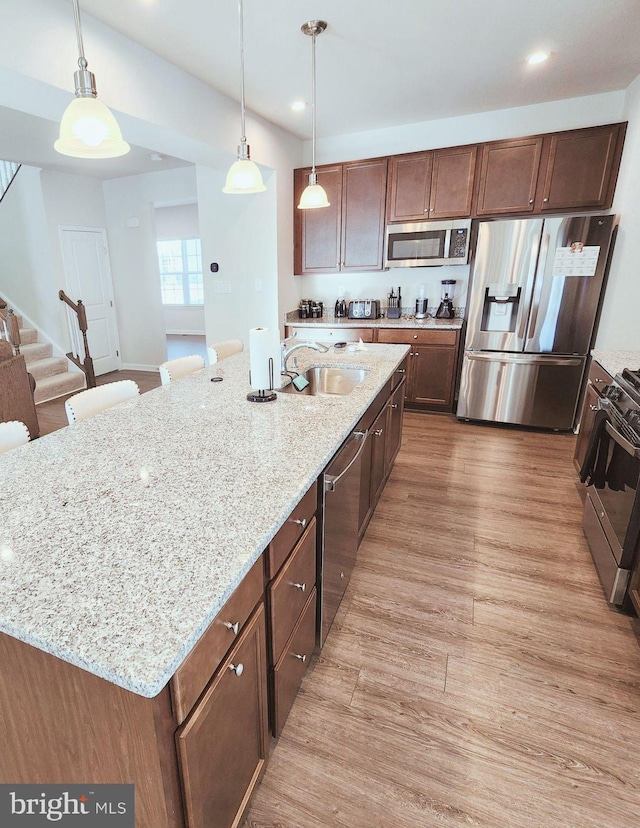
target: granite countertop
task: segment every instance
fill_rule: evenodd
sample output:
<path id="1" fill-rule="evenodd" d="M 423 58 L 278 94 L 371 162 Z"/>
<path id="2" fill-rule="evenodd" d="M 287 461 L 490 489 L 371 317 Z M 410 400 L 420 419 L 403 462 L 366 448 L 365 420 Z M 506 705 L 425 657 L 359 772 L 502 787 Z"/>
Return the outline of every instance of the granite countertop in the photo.
<path id="1" fill-rule="evenodd" d="M 346 396 L 306 396 L 280 392 L 275 402 L 259 404 L 247 402 L 249 357 L 245 352 L 0 456 L 0 630 L 142 696 L 152 697 L 162 689 L 296 505 L 321 472 L 407 352 L 407 345 L 367 345 L 364 351 L 320 354 L 307 349 L 298 351 L 300 365 L 329 364 L 367 367 L 368 373 L 363 383 Z M 223 382 L 210 382 L 215 374 L 225 377 Z"/>
<path id="2" fill-rule="evenodd" d="M 286 325 L 321 327 L 372 328 L 415 328 L 461 330 L 463 323 L 463 319 L 457 318 L 449 320 L 437 319 L 430 317 L 423 319 L 417 319 L 412 316 L 407 316 L 400 319 L 393 319 L 381 318 L 376 320 L 339 318 L 327 316 L 314 319 L 289 318 L 290 314 L 287 314 Z"/>
<path id="3" fill-rule="evenodd" d="M 640 368 L 640 351 L 593 349 L 590 355 L 612 376 L 622 372 L 623 368 L 627 368 L 636 370 Z"/>

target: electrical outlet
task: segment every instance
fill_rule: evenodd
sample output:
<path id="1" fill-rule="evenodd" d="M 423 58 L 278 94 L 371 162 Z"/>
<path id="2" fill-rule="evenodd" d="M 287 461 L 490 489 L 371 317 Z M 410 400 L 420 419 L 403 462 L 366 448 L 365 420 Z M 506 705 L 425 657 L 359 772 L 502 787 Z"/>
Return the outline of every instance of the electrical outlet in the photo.
<path id="1" fill-rule="evenodd" d="M 255 292 L 262 292 L 263 289 L 262 280 L 263 279 L 257 278 L 255 280 L 255 288 L 254 286 Z"/>
<path id="2" fill-rule="evenodd" d="M 227 280 L 217 280 L 212 282 L 213 290 L 214 293 L 231 293 L 231 282 Z"/>

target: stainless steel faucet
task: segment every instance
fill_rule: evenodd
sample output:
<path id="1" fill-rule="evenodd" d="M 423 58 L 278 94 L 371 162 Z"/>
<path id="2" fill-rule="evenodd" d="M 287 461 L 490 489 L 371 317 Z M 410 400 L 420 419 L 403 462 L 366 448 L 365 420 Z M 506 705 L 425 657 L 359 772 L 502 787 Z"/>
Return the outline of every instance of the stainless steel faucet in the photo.
<path id="1" fill-rule="evenodd" d="M 303 348 L 308 348 L 323 353 L 328 352 L 329 348 L 322 344 L 309 341 L 299 342 L 287 348 L 287 343 L 291 342 L 292 339 L 295 339 L 295 335 L 284 340 L 281 344 L 281 372 L 287 372 L 287 360 L 290 355 L 297 350 Z"/>

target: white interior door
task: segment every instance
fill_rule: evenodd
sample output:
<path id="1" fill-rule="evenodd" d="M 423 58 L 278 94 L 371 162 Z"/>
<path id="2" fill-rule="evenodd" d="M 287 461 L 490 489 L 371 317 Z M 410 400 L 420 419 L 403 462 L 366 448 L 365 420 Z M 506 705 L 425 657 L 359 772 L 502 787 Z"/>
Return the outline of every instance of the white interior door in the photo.
<path id="1" fill-rule="evenodd" d="M 60 227 L 66 282 L 65 292 L 75 303 L 80 298 L 86 309 L 88 326 L 87 337 L 96 376 L 121 368 L 117 324 L 113 302 L 113 290 L 108 257 L 106 230 L 101 228 Z"/>

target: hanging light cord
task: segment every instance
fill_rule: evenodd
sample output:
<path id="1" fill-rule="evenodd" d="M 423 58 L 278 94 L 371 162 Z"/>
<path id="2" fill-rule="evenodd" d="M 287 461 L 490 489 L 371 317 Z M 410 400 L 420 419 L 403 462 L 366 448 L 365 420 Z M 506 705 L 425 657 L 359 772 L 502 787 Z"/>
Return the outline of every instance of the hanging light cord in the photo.
<path id="1" fill-rule="evenodd" d="M 315 176 L 316 170 L 316 166 L 315 162 L 316 158 L 316 30 L 315 26 L 312 35 L 312 169 L 311 174 Z"/>
<path id="2" fill-rule="evenodd" d="M 82 70 L 86 70 L 88 65 L 87 61 L 84 54 L 84 49 L 78 0 L 72 0 L 73 5 L 74 17 L 79 55 L 78 64 Z"/>
<path id="3" fill-rule="evenodd" d="M 246 144 L 247 141 L 245 131 L 245 80 L 244 57 L 243 15 L 243 0 L 239 0 L 238 6 L 239 10 L 240 47 L 241 71 L 241 144 Z"/>

